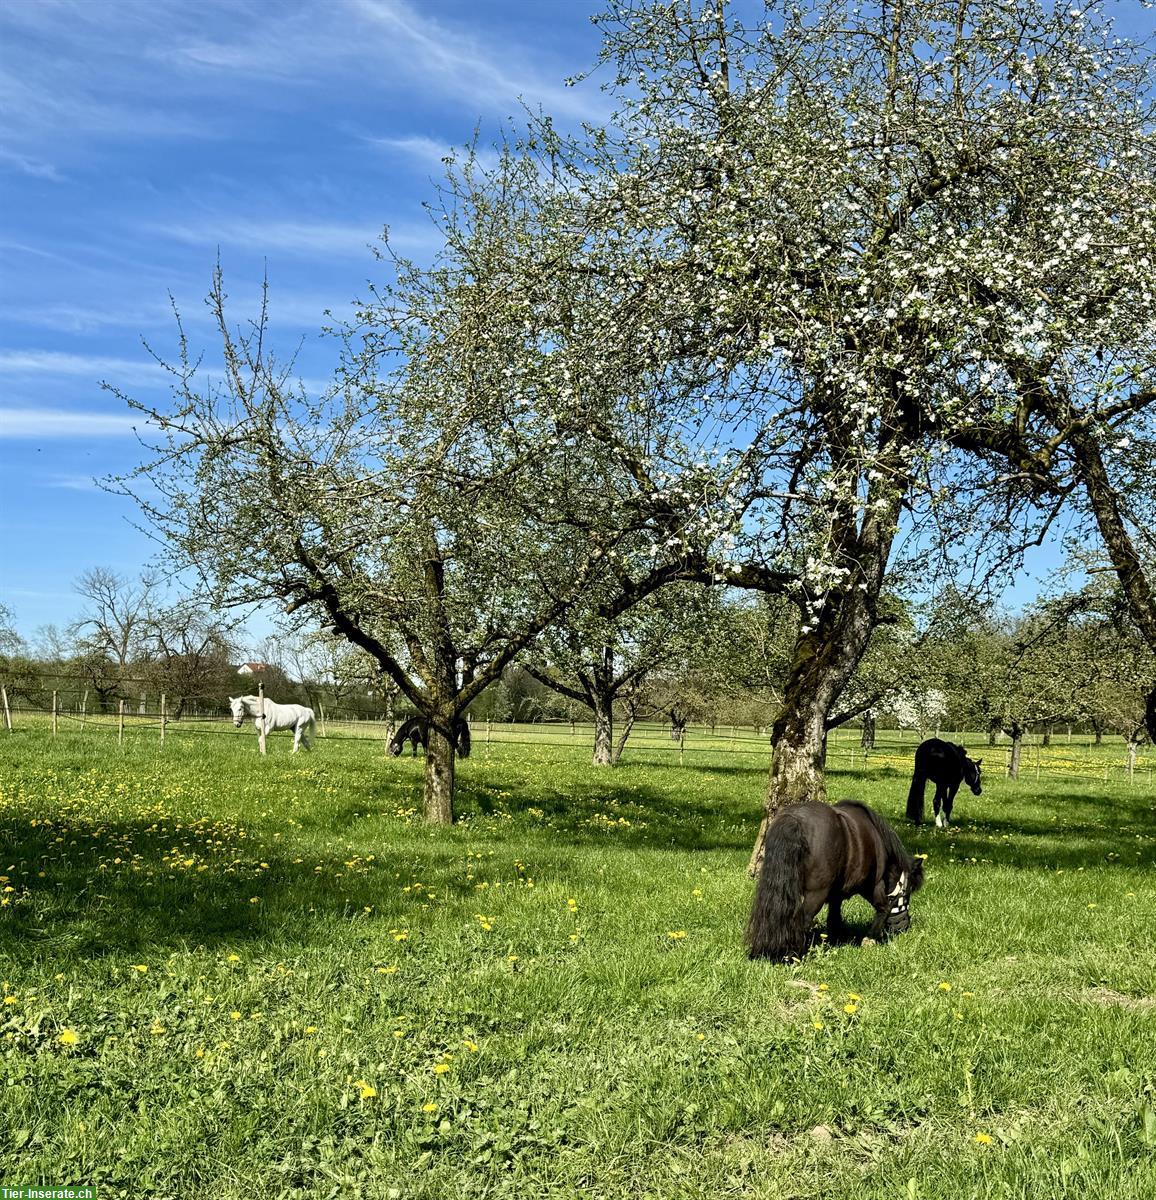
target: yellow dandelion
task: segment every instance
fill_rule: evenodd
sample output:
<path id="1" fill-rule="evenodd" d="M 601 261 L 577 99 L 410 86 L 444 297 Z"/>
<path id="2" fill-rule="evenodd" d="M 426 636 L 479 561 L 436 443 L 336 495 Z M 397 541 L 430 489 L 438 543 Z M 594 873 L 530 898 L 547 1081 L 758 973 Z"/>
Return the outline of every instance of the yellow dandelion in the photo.
<path id="1" fill-rule="evenodd" d="M 150 1029 L 150 1033 L 154 1035 L 163 1035 L 166 1033 L 166 1029 L 162 1026 L 160 1024 L 154 1023 Z"/>
<path id="2" fill-rule="evenodd" d="M 233 1010 L 230 1015 L 233 1020 L 236 1021 L 240 1020 L 242 1017 L 242 1012 L 235 1010 Z"/>
<path id="3" fill-rule="evenodd" d="M 816 1020 L 812 1022 L 812 1027 L 817 1030 L 820 1030 L 824 1028 L 823 1022 Z"/>
<path id="4" fill-rule="evenodd" d="M 696 1039 L 700 1041 L 706 1041 L 706 1035 L 702 1033 L 696 1034 Z"/>
<path id="5" fill-rule="evenodd" d="M 249 903 L 254 905 L 260 903 L 260 897 L 255 896 L 250 898 Z"/>
<path id="6" fill-rule="evenodd" d="M 422 1111 L 428 1113 L 434 1113 L 438 1111 L 438 1104 L 430 1102 L 422 1106 Z"/>
<path id="7" fill-rule="evenodd" d="M 669 939 L 678 940 L 682 939 L 687 936 L 685 930 L 678 930 L 674 931 L 668 931 L 667 935 Z"/>
<path id="8" fill-rule="evenodd" d="M 402 1029 L 397 1029 L 393 1031 L 393 1037 L 399 1039 L 405 1037 L 405 1033 Z"/>
<path id="9" fill-rule="evenodd" d="M 479 1047 L 475 1041 L 468 1039 L 463 1039 L 463 1046 L 472 1053 L 478 1052 Z"/>
<path id="10" fill-rule="evenodd" d="M 317 1032 L 317 1026 L 310 1025 L 305 1027 L 303 1032 L 307 1034 L 312 1034 Z"/>
<path id="11" fill-rule="evenodd" d="M 940 991 L 946 992 L 950 992 L 953 986 L 950 982 L 944 981 L 939 983 L 938 987 Z"/>
<path id="12" fill-rule="evenodd" d="M 373 1098 L 378 1095 L 377 1090 L 365 1080 L 358 1080 L 354 1082 L 353 1086 L 359 1089 L 360 1098 L 363 1100 Z"/>
<path id="13" fill-rule="evenodd" d="M 19 1003 L 18 997 L 14 995 L 6 995 L 3 999 L 3 1003 L 7 1005 L 14 1005 Z"/>
<path id="14" fill-rule="evenodd" d="M 856 1013 L 858 1009 L 858 1005 L 854 1003 L 848 1003 L 843 1006 L 843 1011 L 848 1014 L 852 1014 Z"/>
<path id="15" fill-rule="evenodd" d="M 69 1028 L 64 1028 L 57 1037 L 62 1044 L 71 1046 L 79 1043 L 79 1035 L 73 1030 Z"/>
<path id="16" fill-rule="evenodd" d="M 855 1002 L 859 1002 L 862 998 L 860 995 L 853 992 L 850 992 L 847 997 L 849 1001 Z"/>
<path id="17" fill-rule="evenodd" d="M 818 984 L 818 992 L 827 992 L 830 986 L 825 983 Z"/>
<path id="18" fill-rule="evenodd" d="M 978 1132 L 975 1136 L 975 1143 L 982 1145 L 989 1145 L 993 1143 L 993 1138 L 985 1132 Z"/>
<path id="19" fill-rule="evenodd" d="M 232 953 L 227 956 L 226 961 L 233 963 L 240 961 L 240 957 L 237 953 Z"/>
<path id="20" fill-rule="evenodd" d="M 148 965 L 144 964 L 134 964 L 133 967 L 134 970 L 140 973 L 147 973 L 149 969 Z"/>
<path id="21" fill-rule="evenodd" d="M 433 1068 L 433 1072 L 438 1075 L 444 1074 L 450 1071 L 450 1066 L 446 1063 L 436 1063 Z"/>

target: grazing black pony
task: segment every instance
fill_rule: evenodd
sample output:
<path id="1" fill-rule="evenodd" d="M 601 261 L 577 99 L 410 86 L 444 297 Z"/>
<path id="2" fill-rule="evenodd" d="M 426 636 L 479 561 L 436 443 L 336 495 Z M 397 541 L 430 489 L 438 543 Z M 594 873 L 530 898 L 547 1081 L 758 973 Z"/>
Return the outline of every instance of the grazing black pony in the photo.
<path id="1" fill-rule="evenodd" d="M 954 798 L 961 782 L 966 782 L 975 796 L 981 794 L 981 759 L 971 760 L 963 746 L 936 738 L 931 738 L 922 742 L 915 751 L 914 774 L 907 801 L 906 814 L 908 821 L 918 824 L 923 822 L 925 786 L 928 779 L 936 784 L 934 799 L 935 824 L 939 828 L 946 828 L 949 824 Z"/>
<path id="2" fill-rule="evenodd" d="M 768 826 L 764 841 L 764 858 L 746 931 L 746 940 L 750 957 L 782 961 L 802 956 L 809 928 L 822 905 L 828 904 L 827 932 L 830 942 L 849 936 L 840 911 L 843 901 L 857 894 L 866 898 L 877 910 L 870 932 L 875 939 L 903 932 L 910 927 L 909 898 L 923 883 L 923 862 L 909 855 L 893 830 L 878 814 L 859 802 L 843 801 L 833 805 L 813 801 L 784 808 Z"/>
<path id="3" fill-rule="evenodd" d="M 403 722 L 394 734 L 387 747 L 388 754 L 395 757 L 400 755 L 406 741 L 411 742 L 411 756 L 416 757 L 419 744 L 425 751 L 428 744 L 430 720 L 420 717 L 412 717 Z M 471 736 L 468 722 L 460 717 L 454 720 L 455 749 L 458 756 L 464 758 L 469 757 L 471 746 Z"/>

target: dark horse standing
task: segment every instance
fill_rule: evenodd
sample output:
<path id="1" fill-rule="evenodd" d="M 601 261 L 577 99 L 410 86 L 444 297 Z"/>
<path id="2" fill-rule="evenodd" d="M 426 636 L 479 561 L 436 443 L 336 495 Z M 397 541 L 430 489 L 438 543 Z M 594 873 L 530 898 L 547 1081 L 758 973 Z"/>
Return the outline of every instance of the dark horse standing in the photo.
<path id="1" fill-rule="evenodd" d="M 876 939 L 905 931 L 910 925 L 909 898 L 923 883 L 923 862 L 910 856 L 891 827 L 868 807 L 852 800 L 832 805 L 816 802 L 793 805 L 778 813 L 765 834 L 763 863 L 746 932 L 749 957 L 783 961 L 803 955 L 807 933 L 821 906 L 828 904 L 827 936 L 833 941 L 848 937 L 841 911 L 843 901 L 857 894 L 866 898 L 877 911 L 870 933 Z"/>
<path id="2" fill-rule="evenodd" d="M 387 747 L 388 754 L 395 757 L 400 755 L 406 741 L 411 742 L 411 756 L 416 757 L 418 747 L 427 748 L 430 722 L 426 718 L 412 717 L 403 722 L 394 734 Z M 464 759 L 470 755 L 471 742 L 469 724 L 461 717 L 455 719 L 453 726 L 456 754 Z"/>
<path id="3" fill-rule="evenodd" d="M 981 759 L 971 760 L 963 746 L 936 738 L 931 738 L 922 742 L 915 751 L 914 773 L 907 801 L 906 814 L 908 820 L 918 824 L 923 822 L 925 785 L 929 779 L 936 784 L 934 799 L 935 824 L 939 828 L 946 828 L 949 824 L 954 798 L 962 781 L 966 782 L 975 796 L 981 794 Z"/>

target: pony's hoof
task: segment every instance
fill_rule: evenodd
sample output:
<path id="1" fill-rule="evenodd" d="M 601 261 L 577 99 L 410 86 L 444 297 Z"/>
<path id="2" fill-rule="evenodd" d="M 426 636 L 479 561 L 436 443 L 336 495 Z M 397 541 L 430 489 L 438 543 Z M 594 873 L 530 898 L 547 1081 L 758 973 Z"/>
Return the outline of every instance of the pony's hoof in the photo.
<path id="1" fill-rule="evenodd" d="M 878 945 L 877 940 L 869 936 L 865 936 L 860 943 L 861 948 L 869 948 Z"/>

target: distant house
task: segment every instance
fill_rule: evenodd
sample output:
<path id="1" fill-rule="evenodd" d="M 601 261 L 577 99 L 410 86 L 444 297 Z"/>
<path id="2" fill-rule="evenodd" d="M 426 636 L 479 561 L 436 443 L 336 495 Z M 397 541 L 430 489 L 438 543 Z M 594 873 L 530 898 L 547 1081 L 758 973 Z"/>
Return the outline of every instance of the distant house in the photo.
<path id="1" fill-rule="evenodd" d="M 269 668 L 267 663 L 262 662 L 247 662 L 240 665 L 236 674 L 250 676 L 266 672 Z"/>

